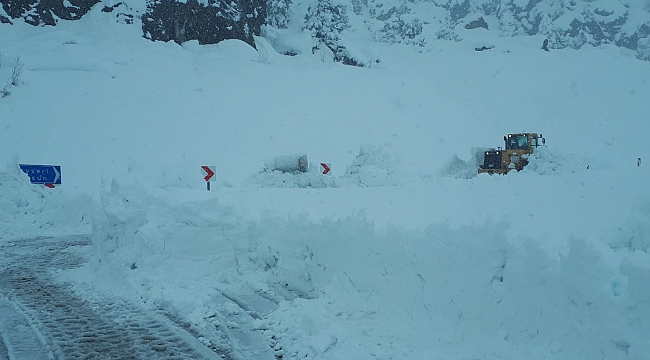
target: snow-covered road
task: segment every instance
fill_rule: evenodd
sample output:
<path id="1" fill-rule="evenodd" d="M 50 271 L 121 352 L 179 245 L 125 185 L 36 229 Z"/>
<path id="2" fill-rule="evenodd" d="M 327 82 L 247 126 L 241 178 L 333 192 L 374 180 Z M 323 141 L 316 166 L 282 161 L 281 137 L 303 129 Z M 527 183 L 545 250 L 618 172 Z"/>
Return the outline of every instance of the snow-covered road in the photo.
<path id="1" fill-rule="evenodd" d="M 91 299 L 78 297 L 67 284 L 58 282 L 52 275 L 53 271 L 78 267 L 88 260 L 79 249 L 90 245 L 89 237 L 77 236 L 62 238 L 40 238 L 0 244 L 0 328 L 0 359 L 160 359 L 195 359 L 230 358 L 228 349 L 208 348 L 191 333 L 169 317 L 120 300 L 108 298 L 104 296 Z"/>

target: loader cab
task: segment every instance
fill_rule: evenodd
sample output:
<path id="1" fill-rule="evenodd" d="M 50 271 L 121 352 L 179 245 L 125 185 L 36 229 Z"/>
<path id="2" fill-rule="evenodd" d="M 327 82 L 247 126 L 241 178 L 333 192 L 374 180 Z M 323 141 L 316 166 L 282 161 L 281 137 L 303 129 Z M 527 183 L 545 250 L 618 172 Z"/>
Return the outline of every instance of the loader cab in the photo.
<path id="1" fill-rule="evenodd" d="M 530 143 L 528 134 L 508 134 L 507 138 L 504 136 L 505 144 L 505 150 L 530 150 L 531 146 L 531 141 Z"/>
<path id="2" fill-rule="evenodd" d="M 531 133 L 522 133 L 518 134 L 508 134 L 506 138 L 504 135 L 505 146 L 505 150 L 522 150 L 528 153 L 532 153 L 533 149 L 545 144 L 545 140 L 541 134 Z"/>

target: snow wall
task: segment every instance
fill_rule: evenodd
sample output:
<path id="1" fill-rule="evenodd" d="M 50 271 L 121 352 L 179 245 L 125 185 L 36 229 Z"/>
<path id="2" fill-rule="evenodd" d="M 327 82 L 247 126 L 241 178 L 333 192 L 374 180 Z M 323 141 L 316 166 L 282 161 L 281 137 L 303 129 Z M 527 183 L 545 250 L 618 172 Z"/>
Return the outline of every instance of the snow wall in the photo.
<path id="1" fill-rule="evenodd" d="M 214 299 L 221 290 L 246 287 L 257 292 L 283 295 L 278 307 L 258 323 L 259 329 L 273 335 L 291 358 L 342 359 L 371 354 L 373 358 L 455 359 L 460 350 L 470 358 L 534 359 L 645 359 L 650 352 L 650 288 L 646 285 L 650 274 L 647 250 L 650 199 L 644 200 L 635 217 L 621 227 L 611 246 L 578 238 L 568 239 L 568 249 L 557 257 L 549 256 L 539 243 L 524 237 L 512 237 L 507 230 L 510 224 L 498 222 L 456 227 L 434 222 L 422 231 L 393 226 L 379 233 L 372 222 L 359 212 L 336 219 L 310 220 L 307 215 L 265 215 L 258 219 L 239 215 L 241 209 L 220 203 L 217 196 L 207 199 L 184 193 L 113 182 L 102 196 L 102 210 L 94 220 L 93 241 L 99 260 L 98 271 L 110 271 L 127 284 L 131 294 L 155 306 L 167 309 L 199 324 L 214 314 Z"/>
<path id="2" fill-rule="evenodd" d="M 94 209 L 94 201 L 87 195 L 69 194 L 64 187 L 58 186 L 54 189 L 47 188 L 43 185 L 37 185 L 31 184 L 28 175 L 22 172 L 16 161 L 0 173 L 0 241 L 4 240 L 21 239 L 48 236 L 56 236 L 78 234 L 88 234 L 91 230 L 91 220 Z"/>

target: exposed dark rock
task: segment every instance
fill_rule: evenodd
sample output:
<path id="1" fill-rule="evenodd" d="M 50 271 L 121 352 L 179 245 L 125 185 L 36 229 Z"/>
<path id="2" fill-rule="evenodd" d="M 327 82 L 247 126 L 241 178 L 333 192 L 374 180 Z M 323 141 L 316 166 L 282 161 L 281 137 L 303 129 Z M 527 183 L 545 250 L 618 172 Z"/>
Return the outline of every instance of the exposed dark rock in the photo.
<path id="1" fill-rule="evenodd" d="M 620 29 L 625 23 L 627 17 L 622 17 L 614 21 L 608 22 L 593 20 L 586 22 L 579 21 L 578 19 L 574 19 L 571 24 L 570 36 L 576 38 L 584 34 L 589 34 L 593 40 L 592 45 L 600 45 L 606 43 L 613 43 L 617 34 L 619 33 Z"/>
<path id="2" fill-rule="evenodd" d="M 451 1 L 444 5 L 441 6 L 448 10 L 452 22 L 457 23 L 461 19 L 462 19 L 470 13 L 471 5 L 470 0 L 461 0 L 457 1 Z"/>
<path id="3" fill-rule="evenodd" d="M 24 21 L 32 25 L 56 25 L 58 19 L 69 20 L 78 20 L 90 10 L 93 6 L 102 0 L 5 0 L 0 0 L 0 3 L 8 16 L 13 19 L 23 18 Z M 0 19 L 1 23 L 7 23 L 7 21 Z"/>
<path id="4" fill-rule="evenodd" d="M 123 2 L 119 2 L 111 6 L 104 6 L 101 11 L 108 14 L 114 14 L 115 18 L 118 23 L 129 24 L 133 24 L 137 14 L 133 9 Z"/>
<path id="5" fill-rule="evenodd" d="M 226 39 L 240 39 L 255 48 L 253 35 L 260 35 L 261 29 L 266 12 L 264 0 L 245 0 L 225 2 L 220 2 L 212 0 L 206 5 L 200 3 L 196 0 L 189 0 L 185 3 L 178 2 L 171 0 L 154 0 L 147 3 L 147 11 L 142 17 L 144 37 L 154 41 L 173 41 L 179 44 L 191 40 L 198 40 L 199 44 L 214 44 Z"/>
<path id="6" fill-rule="evenodd" d="M 110 6 L 104 6 L 104 9 L 103 7 L 102 12 L 105 12 L 109 13 L 116 9 L 117 8 L 124 3 L 120 2 L 118 2 L 118 3 L 114 5 L 109 7 Z"/>
<path id="7" fill-rule="evenodd" d="M 494 48 L 494 46 L 483 46 L 475 48 L 475 51 L 482 51 L 489 50 Z"/>
<path id="8" fill-rule="evenodd" d="M 632 34 L 628 36 L 624 35 L 618 38 L 615 43 L 618 46 L 625 47 L 629 49 L 637 49 L 639 44 L 637 43 L 641 40 L 650 36 L 650 22 L 647 24 L 643 24 L 639 27 L 637 31 Z"/>
<path id="9" fill-rule="evenodd" d="M 479 17 L 478 19 L 474 20 L 467 24 L 465 26 L 466 29 L 470 29 L 483 28 L 487 30 L 489 30 L 487 22 L 485 21 L 483 17 Z"/>

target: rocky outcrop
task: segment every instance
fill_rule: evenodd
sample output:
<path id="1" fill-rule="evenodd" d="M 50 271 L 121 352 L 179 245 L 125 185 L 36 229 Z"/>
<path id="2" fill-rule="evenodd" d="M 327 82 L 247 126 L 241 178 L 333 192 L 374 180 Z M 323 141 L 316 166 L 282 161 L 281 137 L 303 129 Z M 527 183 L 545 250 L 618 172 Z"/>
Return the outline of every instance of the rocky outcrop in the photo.
<path id="1" fill-rule="evenodd" d="M 0 4 L 6 15 L 0 14 L 0 22 L 11 24 L 12 20 L 21 19 L 32 25 L 56 25 L 59 20 L 78 20 L 88 12 L 93 6 L 102 0 L 0 0 Z"/>
<path id="2" fill-rule="evenodd" d="M 155 41 L 174 41 L 179 44 L 189 40 L 198 40 L 199 44 L 214 44 L 226 39 L 239 39 L 255 47 L 253 35 L 260 35 L 261 29 L 266 11 L 264 0 L 244 0 L 224 2 L 211 0 L 206 4 L 193 0 L 185 2 L 177 2 L 173 0 L 155 0 L 148 2 L 147 11 L 142 17 L 142 25 L 145 38 Z"/>
<path id="3" fill-rule="evenodd" d="M 573 48 L 577 49 L 585 45 L 597 46 L 611 44 L 636 51 L 638 59 L 650 61 L 650 0 L 644 3 L 619 0 L 413 0 L 398 3 L 394 0 L 351 0 L 347 2 L 328 0 L 317 0 L 293 4 L 293 0 L 148 0 L 145 13 L 137 13 L 124 2 L 105 0 L 105 4 L 98 4 L 101 0 L 0 0 L 0 23 L 10 24 L 20 20 L 35 25 L 55 25 L 61 20 L 78 20 L 96 5 L 103 12 L 115 17 L 121 23 L 142 25 L 143 36 L 153 41 L 173 41 L 179 43 L 195 39 L 201 44 L 217 43 L 225 39 L 239 39 L 255 47 L 253 35 L 261 35 L 261 25 L 282 29 L 299 29 L 310 33 L 313 40 L 312 52 L 318 51 L 335 61 L 350 65 L 365 66 L 374 60 L 363 58 L 357 50 L 358 40 L 350 41 L 350 34 L 378 41 L 426 47 L 433 39 L 462 41 L 468 30 L 474 32 L 488 31 L 502 37 L 515 36 L 542 36 L 548 40 L 544 49 Z"/>
<path id="4" fill-rule="evenodd" d="M 118 22 L 129 24 L 135 23 L 136 18 L 141 18 L 144 37 L 154 41 L 173 41 L 179 43 L 196 39 L 201 44 L 210 44 L 217 43 L 225 39 L 239 39 L 255 47 L 253 35 L 259 35 L 266 16 L 266 0 L 234 0 L 226 2 L 211 0 L 200 3 L 196 0 L 189 0 L 185 3 L 172 0 L 148 0 L 147 11 L 141 15 L 137 14 L 124 2 L 112 3 L 101 7 L 101 11 L 115 16 Z M 0 22 L 11 24 L 18 19 L 32 25 L 56 25 L 59 20 L 78 20 L 103 0 L 0 0 L 1 9 L 0 14 Z"/>

